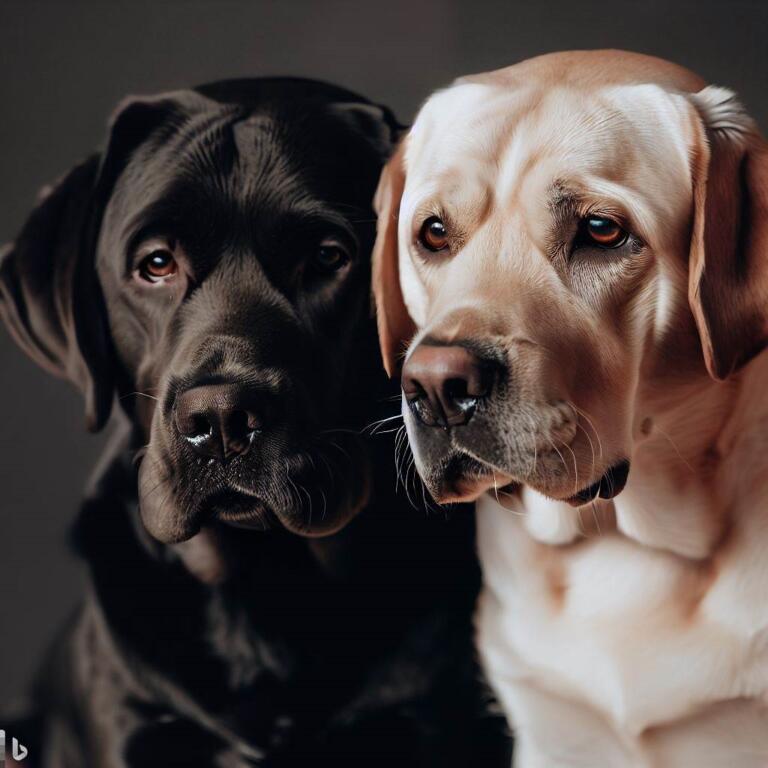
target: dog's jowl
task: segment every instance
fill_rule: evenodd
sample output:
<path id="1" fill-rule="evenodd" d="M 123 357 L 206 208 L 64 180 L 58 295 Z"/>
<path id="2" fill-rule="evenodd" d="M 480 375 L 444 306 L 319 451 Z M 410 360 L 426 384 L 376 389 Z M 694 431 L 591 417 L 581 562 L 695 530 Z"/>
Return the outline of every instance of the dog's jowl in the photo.
<path id="1" fill-rule="evenodd" d="M 361 429 L 386 415 L 392 393 L 379 365 L 368 287 L 375 225 L 371 203 L 379 172 L 401 130 L 389 111 L 342 89 L 305 80 L 239 80 L 124 102 L 112 121 L 106 146 L 76 167 L 44 195 L 17 239 L 3 254 L 0 310 L 16 341 L 47 370 L 71 380 L 84 392 L 88 427 L 98 431 L 114 411 L 117 428 L 104 468 L 80 513 L 74 538 L 90 569 L 89 597 L 60 639 L 36 689 L 30 718 L 17 724 L 32 758 L 49 767 L 309 765 L 506 765 L 507 738 L 498 719 L 489 716 L 472 653 L 470 617 L 478 582 L 469 516 L 427 518 L 396 493 L 391 440 L 361 436 Z"/>

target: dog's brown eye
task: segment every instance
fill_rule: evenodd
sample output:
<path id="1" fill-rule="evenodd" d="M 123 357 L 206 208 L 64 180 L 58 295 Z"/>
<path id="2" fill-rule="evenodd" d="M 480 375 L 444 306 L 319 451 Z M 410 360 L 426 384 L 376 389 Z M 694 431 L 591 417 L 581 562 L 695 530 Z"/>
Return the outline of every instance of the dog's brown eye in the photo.
<path id="1" fill-rule="evenodd" d="M 346 250 L 340 245 L 334 241 L 322 242 L 314 256 L 313 261 L 315 266 L 322 272 L 336 272 L 343 268 L 349 261 L 349 256 Z"/>
<path id="2" fill-rule="evenodd" d="M 625 243 L 629 234 L 620 225 L 620 224 L 611 218 L 594 216 L 586 218 L 583 223 L 583 230 L 587 243 L 604 248 L 615 248 Z"/>
<path id="3" fill-rule="evenodd" d="M 177 273 L 178 267 L 173 248 L 163 241 L 157 241 L 148 243 L 139 250 L 139 260 L 136 269 L 137 277 L 147 282 L 156 283 L 166 280 Z"/>
<path id="4" fill-rule="evenodd" d="M 422 225 L 419 235 L 419 240 L 424 247 L 431 251 L 436 252 L 443 250 L 448 247 L 448 234 L 444 223 L 437 217 L 430 217 Z"/>
<path id="5" fill-rule="evenodd" d="M 146 281 L 155 282 L 176 274 L 178 267 L 172 253 L 169 251 L 161 248 L 144 257 L 139 267 L 139 273 Z"/>

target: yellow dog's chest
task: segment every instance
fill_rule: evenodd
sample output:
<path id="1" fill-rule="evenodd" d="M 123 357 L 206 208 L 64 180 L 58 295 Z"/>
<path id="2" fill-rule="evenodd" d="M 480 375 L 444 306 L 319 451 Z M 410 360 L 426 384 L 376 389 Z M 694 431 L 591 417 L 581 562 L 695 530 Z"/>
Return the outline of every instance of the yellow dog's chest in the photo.
<path id="1" fill-rule="evenodd" d="M 567 547 L 542 546 L 529 535 L 520 516 L 489 499 L 478 504 L 478 538 L 485 583 L 477 614 L 478 643 L 486 672 L 520 738 L 522 755 L 517 765 L 620 766 L 768 766 L 768 607 L 748 603 L 758 594 L 768 595 L 768 565 L 719 571 L 707 566 L 687 563 L 673 555 L 641 546 L 613 532 Z M 547 759 L 538 754 L 544 750 L 561 750 Z"/>

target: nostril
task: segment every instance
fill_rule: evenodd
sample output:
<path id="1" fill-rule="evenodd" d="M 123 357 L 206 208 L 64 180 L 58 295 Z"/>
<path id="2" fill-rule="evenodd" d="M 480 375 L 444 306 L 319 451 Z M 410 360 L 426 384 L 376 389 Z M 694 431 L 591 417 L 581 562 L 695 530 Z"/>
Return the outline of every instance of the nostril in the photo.
<path id="1" fill-rule="evenodd" d="M 474 413 L 481 395 L 479 394 L 480 388 L 465 378 L 455 377 L 444 380 L 440 401 L 444 414 L 445 426 L 457 426 L 468 423 Z"/>
<path id="2" fill-rule="evenodd" d="M 424 399 L 429 397 L 425 388 L 417 379 L 409 379 L 403 381 L 403 391 L 408 401 L 414 401 Z"/>
<path id="3" fill-rule="evenodd" d="M 457 401 L 479 400 L 486 397 L 489 393 L 491 389 L 492 372 L 489 370 L 481 370 L 479 368 L 466 377 L 457 377 L 446 379 L 443 385 L 443 394 L 448 400 Z"/>
<path id="4" fill-rule="evenodd" d="M 191 412 L 187 409 L 176 407 L 174 414 L 174 420 L 179 433 L 185 437 L 198 439 L 210 435 L 213 430 L 213 424 L 206 414 L 201 412 Z"/>
<path id="5" fill-rule="evenodd" d="M 261 421 L 255 413 L 243 410 L 232 410 L 222 415 L 221 428 L 221 434 L 223 453 L 225 459 L 246 453 L 249 449 L 256 436 L 261 430 Z"/>
<path id="6" fill-rule="evenodd" d="M 239 438 L 252 435 L 262 430 L 262 421 L 255 413 L 244 410 L 236 410 L 231 412 L 226 420 L 226 430 L 231 436 Z"/>
<path id="7" fill-rule="evenodd" d="M 455 400 L 459 400 L 478 396 L 476 395 L 470 395 L 469 392 L 468 382 L 462 378 L 454 378 L 445 380 L 443 388 L 446 396 L 450 399 Z"/>
<path id="8" fill-rule="evenodd" d="M 193 438 L 199 438 L 211 435 L 213 428 L 211 423 L 205 415 L 198 414 L 190 417 L 189 421 L 188 430 L 181 430 L 184 435 Z"/>
<path id="9" fill-rule="evenodd" d="M 233 436 L 242 436 L 248 433 L 248 414 L 244 411 L 232 411 L 227 420 L 227 431 Z"/>

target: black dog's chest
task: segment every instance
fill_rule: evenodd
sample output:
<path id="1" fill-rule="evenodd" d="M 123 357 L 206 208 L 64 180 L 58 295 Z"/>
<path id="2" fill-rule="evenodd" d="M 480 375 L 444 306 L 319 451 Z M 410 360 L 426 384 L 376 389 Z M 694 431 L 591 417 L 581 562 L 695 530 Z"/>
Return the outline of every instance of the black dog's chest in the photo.
<path id="1" fill-rule="evenodd" d="M 354 720 L 377 700 L 380 687 L 394 687 L 388 681 L 397 679 L 398 653 L 416 613 L 408 610 L 408 598 L 393 584 L 367 582 L 365 574 L 342 584 L 330 582 L 304 545 L 289 536 L 266 539 L 252 552 L 256 562 L 245 574 L 223 587 L 211 588 L 198 583 L 179 563 L 151 555 L 138 540 L 130 503 L 104 498 L 87 503 L 78 533 L 91 562 L 101 630 L 101 652 L 107 655 L 116 647 L 124 657 L 117 666 L 128 665 L 145 690 L 141 703 L 112 680 L 102 684 L 117 688 L 109 694 L 128 708 L 140 723 L 126 736 L 126 750 L 143 755 L 176 731 L 215 729 L 212 742 L 202 739 L 199 749 L 230 749 L 238 737 L 248 747 L 266 753 L 313 740 Z M 400 678 L 393 705 L 413 695 Z"/>

